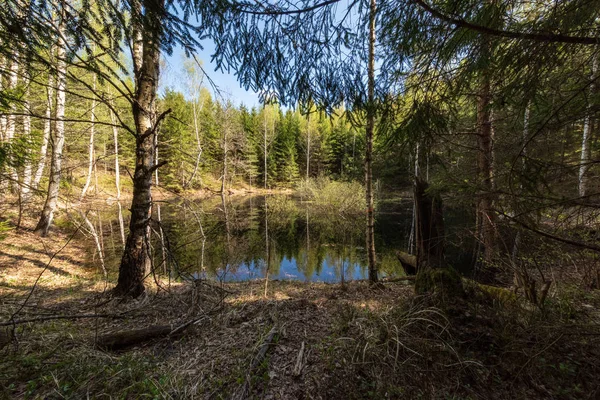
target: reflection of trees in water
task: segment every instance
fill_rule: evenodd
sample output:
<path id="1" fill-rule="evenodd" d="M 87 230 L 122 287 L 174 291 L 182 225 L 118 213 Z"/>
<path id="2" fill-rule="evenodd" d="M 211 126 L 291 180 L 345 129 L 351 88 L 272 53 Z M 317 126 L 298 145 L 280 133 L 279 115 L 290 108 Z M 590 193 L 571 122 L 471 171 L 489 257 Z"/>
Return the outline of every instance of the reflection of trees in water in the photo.
<path id="1" fill-rule="evenodd" d="M 354 218 L 320 214 L 311 209 L 310 203 L 302 203 L 285 196 L 270 196 L 266 205 L 264 197 L 241 198 L 222 196 L 207 199 L 190 201 L 180 200 L 168 201 L 161 203 L 161 221 L 168 250 L 167 259 L 176 260 L 173 267 L 188 273 L 201 273 L 205 271 L 207 275 L 224 279 L 264 278 L 267 268 L 271 277 L 285 278 L 290 263 L 285 262 L 286 270 L 280 269 L 285 258 L 295 265 L 297 278 L 310 280 L 315 274 L 326 280 L 351 279 L 357 277 L 359 272 L 366 272 L 366 258 L 364 250 L 364 220 L 361 215 Z M 392 254 L 393 249 L 382 246 L 379 251 L 383 271 L 395 270 Z M 158 266 L 162 260 L 160 235 L 152 235 Z M 118 219 L 120 209 L 116 203 L 112 213 L 112 220 Z M 327 272 L 335 276 L 323 276 L 324 265 L 332 269 Z M 114 234 L 122 237 L 120 228 Z M 123 226 L 125 222 L 118 221 L 119 227 Z"/>

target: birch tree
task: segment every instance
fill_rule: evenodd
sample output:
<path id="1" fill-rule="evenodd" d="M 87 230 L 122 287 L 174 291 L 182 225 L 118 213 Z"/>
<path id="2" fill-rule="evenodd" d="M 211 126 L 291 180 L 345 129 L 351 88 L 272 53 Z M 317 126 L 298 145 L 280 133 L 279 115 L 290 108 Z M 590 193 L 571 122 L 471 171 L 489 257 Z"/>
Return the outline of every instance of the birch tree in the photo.
<path id="1" fill-rule="evenodd" d="M 67 48 L 66 29 L 66 17 L 64 3 L 61 3 L 61 11 L 58 22 L 57 30 L 58 38 L 57 36 L 56 70 L 57 74 L 56 81 L 57 85 L 56 94 L 56 100 L 54 131 L 51 136 L 52 144 L 52 152 L 50 176 L 45 203 L 39 220 L 35 229 L 35 233 L 41 236 L 45 236 L 50 228 L 57 205 L 62 169 L 63 148 L 65 143 L 64 128 L 65 109 L 67 74 L 67 67 L 66 52 Z"/>
<path id="2" fill-rule="evenodd" d="M 586 115 L 584 119 L 584 124 L 582 136 L 580 163 L 578 177 L 578 192 L 581 197 L 586 196 L 588 187 L 588 176 L 587 172 L 592 161 L 591 152 L 592 148 L 591 144 L 595 131 L 597 119 L 594 116 L 594 111 L 592 102 L 588 100 Z M 594 55 L 593 54 L 592 69 L 590 79 L 589 98 L 593 99 L 596 92 L 596 81 L 598 77 L 598 65 L 600 54 L 597 49 Z"/>
<path id="3" fill-rule="evenodd" d="M 54 76 L 52 72 L 48 72 L 48 83 L 45 91 L 46 93 L 46 105 L 43 124 L 43 133 L 42 142 L 39 153 L 39 158 L 33 180 L 32 187 L 34 190 L 38 188 L 40 182 L 47 162 L 47 151 L 51 133 L 51 127 L 53 107 L 53 94 Z M 52 50 L 50 52 L 52 55 Z"/>
<path id="4" fill-rule="evenodd" d="M 204 78 L 204 74 L 201 68 L 201 65 L 197 65 L 189 59 L 184 62 L 184 68 L 189 84 L 188 88 L 192 101 L 192 114 L 197 148 L 193 171 L 188 181 L 184 183 L 184 189 L 185 188 L 193 184 L 194 179 L 198 171 L 203 150 L 200 136 L 199 121 L 199 114 L 201 113 L 205 103 L 203 100 L 202 91 Z M 201 180 L 199 185 L 202 186 Z"/>
<path id="5" fill-rule="evenodd" d="M 88 149 L 88 168 L 86 177 L 86 181 L 82 189 L 80 196 L 80 201 L 84 199 L 91 182 L 92 174 L 94 170 L 95 164 L 95 119 L 96 117 L 95 112 L 96 106 L 96 102 L 93 97 L 91 101 L 90 118 L 89 136 Z M 93 79 L 92 87 L 94 92 L 96 91 L 96 75 L 94 74 L 92 79 Z"/>

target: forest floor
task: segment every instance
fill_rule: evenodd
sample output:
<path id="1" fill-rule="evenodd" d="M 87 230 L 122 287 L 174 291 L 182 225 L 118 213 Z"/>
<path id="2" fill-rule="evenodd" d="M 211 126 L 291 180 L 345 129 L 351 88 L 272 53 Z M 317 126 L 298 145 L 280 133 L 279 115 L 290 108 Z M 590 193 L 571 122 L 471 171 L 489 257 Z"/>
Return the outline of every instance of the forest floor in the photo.
<path id="1" fill-rule="evenodd" d="M 58 229 L 42 240 L 31 232 L 32 222 L 26 220 L 22 232 L 9 231 L 0 243 L 0 398 L 159 398 L 364 399 L 368 398 L 511 399 L 595 399 L 600 397 L 600 294 L 564 285 L 560 293 L 553 293 L 542 311 L 523 302 L 495 298 L 475 286 L 467 287 L 467 298 L 444 305 L 436 298 L 415 296 L 412 285 L 390 282 L 375 290 L 362 281 L 342 285 L 271 281 L 257 281 L 219 285 L 208 282 L 183 283 L 158 280 L 151 282 L 146 296 L 136 300 L 122 301 L 108 296 L 115 278 L 110 273 L 108 283 L 93 265 L 89 247 L 78 237 Z M 116 351 L 101 350 L 95 345 L 102 334 L 160 325 L 178 326 L 194 321 L 181 335 L 156 339 Z"/>

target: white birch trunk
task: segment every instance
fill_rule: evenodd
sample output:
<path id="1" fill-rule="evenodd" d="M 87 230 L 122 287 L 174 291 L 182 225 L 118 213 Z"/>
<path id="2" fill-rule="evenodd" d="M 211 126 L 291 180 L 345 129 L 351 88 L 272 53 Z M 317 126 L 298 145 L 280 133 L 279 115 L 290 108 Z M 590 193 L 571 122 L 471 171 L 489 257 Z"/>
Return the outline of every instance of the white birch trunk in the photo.
<path id="1" fill-rule="evenodd" d="M 114 145 L 115 167 L 115 174 L 116 196 L 118 201 L 121 197 L 120 184 L 120 175 L 119 156 L 118 133 L 118 129 L 116 125 L 116 119 L 114 114 L 112 110 L 109 110 L 110 114 L 112 125 Z"/>
<path id="2" fill-rule="evenodd" d="M 1 115 L 0 118 L 0 141 L 4 142 L 5 140 L 6 142 L 6 134 L 7 116 L 5 115 Z M 3 71 L 5 70 L 7 63 L 7 61 L 5 57 L 0 57 L 0 70 Z M 4 90 L 4 79 L 0 79 L 0 92 Z"/>
<path id="3" fill-rule="evenodd" d="M 584 120 L 584 124 L 581 148 L 581 154 L 578 178 L 578 188 L 579 196 L 584 196 L 587 194 L 588 178 L 587 174 L 591 161 L 591 140 L 593 133 L 595 119 L 592 115 L 592 104 L 588 103 L 586 116 Z M 593 96 L 595 92 L 595 79 L 597 78 L 598 68 L 598 60 L 599 56 L 595 54 L 593 62 L 590 89 L 590 95 Z"/>
<path id="4" fill-rule="evenodd" d="M 23 173 L 23 180 L 21 190 L 21 192 L 23 199 L 27 199 L 29 195 L 31 187 L 32 177 L 32 160 L 30 146 L 28 146 L 28 156 L 25 165 Z M 29 143 L 31 140 L 31 127 L 30 104 L 29 100 L 30 92 L 29 87 L 28 87 L 25 94 L 24 106 L 23 127 L 23 133 Z"/>
<path id="5" fill-rule="evenodd" d="M 6 129 L 5 133 L 6 141 L 9 143 L 13 141 L 15 135 L 16 123 L 16 106 L 14 102 L 12 102 L 9 109 L 9 113 L 6 120 Z M 7 90 L 13 90 L 17 87 L 19 66 L 17 58 L 18 58 L 18 52 L 14 51 L 13 59 L 11 60 L 8 75 L 8 83 Z M 11 180 L 11 187 L 16 194 L 19 190 L 19 180 L 16 168 L 12 163 L 12 156 L 9 159 L 9 173 Z"/>
<path id="6" fill-rule="evenodd" d="M 84 199 L 85 196 L 90 185 L 95 164 L 94 156 L 95 138 L 95 113 L 96 103 L 95 99 L 92 99 L 90 122 L 91 122 L 88 149 L 88 170 L 87 174 L 86 181 L 82 189 L 80 196 L 80 201 Z M 93 88 L 94 94 L 96 89 L 96 76 L 94 73 L 93 80 Z"/>
<path id="7" fill-rule="evenodd" d="M 203 150 L 201 144 L 197 119 L 197 114 L 196 99 L 192 102 L 193 110 L 193 115 L 195 134 L 197 145 L 197 155 L 193 172 L 190 178 L 184 187 L 186 187 L 192 184 L 196 174 L 198 170 L 201 157 Z M 200 183 L 201 187 L 202 185 L 201 181 Z"/>
<path id="8" fill-rule="evenodd" d="M 56 105 L 55 125 L 53 141 L 51 166 L 50 177 L 46 199 L 43 210 L 35 230 L 36 235 L 46 236 L 51 225 L 53 217 L 57 204 L 62 168 L 62 156 L 65 139 L 64 134 L 64 125 L 66 90 L 66 77 L 67 67 L 66 60 L 65 17 L 65 13 L 63 8 L 58 28 L 57 63 L 57 82 Z"/>
<path id="9" fill-rule="evenodd" d="M 125 233 L 123 216 L 122 211 L 122 207 L 120 202 L 117 202 L 118 206 L 118 214 L 120 233 L 123 246 L 125 246 Z"/>
<path id="10" fill-rule="evenodd" d="M 42 143 L 40 150 L 40 156 L 33 180 L 32 187 L 34 190 L 38 188 L 40 182 L 46 165 L 47 150 L 50 138 L 51 130 L 52 107 L 54 78 L 50 71 L 48 79 L 47 94 L 47 99 L 44 123 Z"/>
<path id="11" fill-rule="evenodd" d="M 84 221 L 89 232 L 94 240 L 96 246 L 96 250 L 98 254 L 102 270 L 105 277 L 107 276 L 107 271 L 105 266 L 103 246 L 101 242 L 100 238 L 94 226 L 91 222 L 83 212 L 79 211 L 81 217 Z"/>

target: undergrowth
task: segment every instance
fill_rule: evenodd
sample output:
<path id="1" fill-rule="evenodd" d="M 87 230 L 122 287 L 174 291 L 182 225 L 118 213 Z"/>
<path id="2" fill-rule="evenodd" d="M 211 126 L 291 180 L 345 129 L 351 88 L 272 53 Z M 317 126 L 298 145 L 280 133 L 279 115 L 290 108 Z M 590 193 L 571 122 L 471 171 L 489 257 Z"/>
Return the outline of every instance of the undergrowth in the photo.
<path id="1" fill-rule="evenodd" d="M 468 300 L 444 306 L 443 310 L 434 306 L 439 304 L 430 297 L 420 297 L 379 310 L 346 305 L 341 307 L 334 322 L 334 338 L 330 349 L 325 351 L 333 378 L 330 383 L 330 395 L 351 399 L 384 398 L 494 399 L 535 398 L 595 398 L 600 392 L 595 377 L 600 371 L 597 361 L 598 351 L 598 333 L 573 321 L 573 314 L 565 314 L 561 304 L 550 304 L 542 311 L 521 303 L 499 304 L 484 292 L 469 287 L 467 295 Z"/>
<path id="2" fill-rule="evenodd" d="M 173 378 L 168 372 L 162 372 L 153 356 L 142 352 L 129 352 L 121 354 L 109 354 L 97 351 L 87 346 L 69 345 L 67 338 L 49 343 L 29 343 L 29 348 L 5 355 L 0 362 L 0 382 L 3 389 L 2 398 L 41 398 L 45 399 L 80 398 L 99 398 L 105 396 L 109 398 L 146 398 L 157 399 L 164 398 L 167 393 L 166 387 L 170 385 Z"/>

